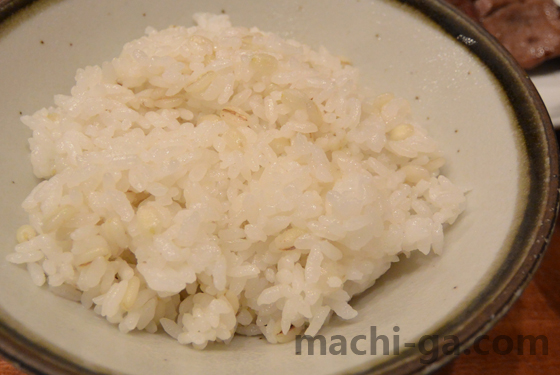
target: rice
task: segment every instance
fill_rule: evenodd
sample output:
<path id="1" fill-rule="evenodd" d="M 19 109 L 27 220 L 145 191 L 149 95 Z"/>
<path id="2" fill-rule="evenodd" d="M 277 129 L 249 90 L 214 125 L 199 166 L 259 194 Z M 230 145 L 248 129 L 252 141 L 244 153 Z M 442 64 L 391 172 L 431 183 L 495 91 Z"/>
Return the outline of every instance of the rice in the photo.
<path id="1" fill-rule="evenodd" d="M 126 332 L 134 330 L 164 331 L 180 342 L 200 349 L 214 341 L 229 343 L 235 332 L 246 335 L 263 334 L 270 343 L 287 342 L 300 333 L 315 335 L 334 313 L 344 320 L 358 315 L 349 303 L 352 296 L 370 287 L 402 254 L 443 252 L 443 227 L 454 222 L 465 206 L 464 192 L 439 173 L 445 161 L 435 141 L 411 117 L 408 102 L 391 94 L 372 96 L 358 85 L 358 71 L 344 59 L 255 28 L 232 27 L 226 15 L 195 14 L 196 28 L 171 27 L 159 32 L 149 27 L 144 37 L 126 44 L 120 57 L 101 65 L 78 70 L 70 96 L 56 95 L 55 106 L 21 118 L 32 129 L 31 160 L 36 176 L 43 179 L 22 204 L 31 222 L 17 231 L 18 245 L 6 260 L 26 266 L 35 285 L 47 284 L 54 293 L 80 302 Z"/>

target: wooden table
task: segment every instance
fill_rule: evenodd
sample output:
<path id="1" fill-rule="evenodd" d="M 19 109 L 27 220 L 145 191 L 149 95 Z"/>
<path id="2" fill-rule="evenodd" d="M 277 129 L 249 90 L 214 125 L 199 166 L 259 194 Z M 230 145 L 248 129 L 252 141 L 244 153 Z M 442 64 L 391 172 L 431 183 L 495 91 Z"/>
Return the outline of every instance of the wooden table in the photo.
<path id="1" fill-rule="evenodd" d="M 500 335 L 505 335 L 515 339 L 520 335 L 545 335 L 548 339 L 548 355 L 542 355 L 538 345 L 536 355 L 517 355 L 517 339 L 513 340 L 515 344 L 512 353 L 507 355 L 500 355 L 492 352 L 487 355 L 472 354 L 459 356 L 456 360 L 439 371 L 434 375 L 461 375 L 465 374 L 506 375 L 555 375 L 560 374 L 560 225 L 557 225 L 547 252 L 539 269 L 523 294 L 504 318 L 489 332 L 490 341 Z"/>
<path id="2" fill-rule="evenodd" d="M 513 340 L 515 344 L 514 350 L 509 355 L 500 355 L 492 351 L 487 355 L 473 354 L 460 356 L 450 364 L 438 371 L 435 375 L 473 375 L 477 374 L 492 375 L 553 375 L 560 374 L 560 224 L 556 229 L 547 252 L 540 267 L 535 276 L 523 294 L 510 311 L 489 333 L 490 341 L 500 335 L 516 338 L 520 335 L 546 335 L 548 339 L 548 355 L 541 355 L 540 346 L 537 346 L 537 355 L 517 355 L 517 339 Z M 4 360 L 0 359 L 0 375 L 25 375 Z"/>

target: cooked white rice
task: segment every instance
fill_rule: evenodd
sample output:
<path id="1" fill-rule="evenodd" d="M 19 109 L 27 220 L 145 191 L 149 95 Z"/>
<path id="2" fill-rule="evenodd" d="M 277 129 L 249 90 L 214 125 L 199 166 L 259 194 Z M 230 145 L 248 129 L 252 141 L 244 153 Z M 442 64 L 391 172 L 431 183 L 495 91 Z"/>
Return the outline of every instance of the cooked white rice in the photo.
<path id="1" fill-rule="evenodd" d="M 109 63 L 78 70 L 71 96 L 56 95 L 55 106 L 21 118 L 34 131 L 30 143 L 34 173 L 43 180 L 22 204 L 31 221 L 17 232 L 18 244 L 8 261 L 26 265 L 33 282 L 93 309 L 124 332 L 137 329 L 155 332 L 161 328 L 181 343 L 203 348 L 211 341 L 229 342 L 236 332 L 246 335 L 263 334 L 270 343 L 289 341 L 301 332 L 314 336 L 333 313 L 347 320 L 358 314 L 349 304 L 351 297 L 371 286 L 403 252 L 442 252 L 444 224 L 452 224 L 465 206 L 464 193 L 438 172 L 445 161 L 434 140 L 410 118 L 408 102 L 388 94 L 369 98 L 358 85 L 358 71 L 342 58 L 254 28 L 231 27 L 227 15 L 196 14 L 197 28 L 172 27 L 159 32 L 149 27 L 144 37 L 126 44 L 121 55 Z"/>

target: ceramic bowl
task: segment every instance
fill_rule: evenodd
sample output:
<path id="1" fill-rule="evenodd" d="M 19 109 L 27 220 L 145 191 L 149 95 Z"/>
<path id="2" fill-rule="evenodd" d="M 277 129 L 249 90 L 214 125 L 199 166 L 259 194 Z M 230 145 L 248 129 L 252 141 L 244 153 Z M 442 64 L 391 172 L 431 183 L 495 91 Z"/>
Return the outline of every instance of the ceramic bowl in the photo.
<path id="1" fill-rule="evenodd" d="M 459 352 L 468 347 L 509 309 L 536 270 L 554 223 L 558 200 L 558 153 L 550 121 L 538 95 L 522 71 L 495 41 L 479 28 L 439 1 L 419 0 L 329 1 L 309 0 L 189 0 L 85 1 L 81 0 L 15 1 L 1 2 L 0 61 L 0 153 L 1 218 L 0 305 L 0 353 L 30 372 L 46 374 L 255 374 L 259 373 L 352 374 L 372 373 L 391 374 L 428 373 L 454 358 L 456 354 L 428 353 L 430 343 L 442 348 L 446 336 L 456 337 Z M 26 270 L 2 260 L 15 246 L 15 231 L 27 218 L 19 205 L 37 182 L 29 164 L 27 140 L 31 133 L 19 122 L 19 116 L 52 104 L 54 94 L 69 92 L 77 68 L 100 63 L 118 55 L 123 44 L 142 35 L 147 26 L 192 25 L 192 13 L 202 11 L 229 14 L 234 25 L 253 26 L 299 40 L 314 47 L 325 46 L 334 54 L 348 56 L 360 70 L 365 84 L 380 92 L 390 92 L 410 100 L 415 117 L 439 142 L 448 161 L 444 171 L 457 185 L 469 189 L 467 210 L 447 233 L 442 257 L 415 255 L 398 263 L 370 289 L 352 301 L 360 316 L 350 321 L 334 320 L 320 332 L 331 346 L 333 335 L 342 335 L 347 341 L 347 355 L 296 353 L 295 343 L 272 345 L 258 338 L 237 337 L 228 345 L 214 345 L 203 352 L 181 345 L 164 334 L 120 334 L 117 328 L 76 303 L 62 299 L 32 284 Z M 373 328 L 377 336 L 386 335 L 392 351 L 357 354 L 350 349 L 352 339 L 364 334 L 370 341 Z"/>

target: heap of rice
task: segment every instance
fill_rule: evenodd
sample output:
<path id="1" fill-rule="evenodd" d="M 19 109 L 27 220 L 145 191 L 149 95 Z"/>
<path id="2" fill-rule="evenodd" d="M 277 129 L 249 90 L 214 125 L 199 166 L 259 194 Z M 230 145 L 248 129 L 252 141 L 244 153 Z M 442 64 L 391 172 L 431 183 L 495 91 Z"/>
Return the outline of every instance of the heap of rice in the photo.
<path id="1" fill-rule="evenodd" d="M 196 14 L 197 28 L 172 27 L 159 32 L 148 27 L 146 36 L 125 45 L 121 56 L 108 63 L 79 70 L 70 96 L 55 96 L 55 106 L 21 118 L 34 132 L 30 142 L 33 171 L 43 180 L 23 203 L 31 222 L 18 231 L 19 244 L 7 260 L 26 265 L 33 282 L 93 309 L 125 333 L 134 329 L 155 332 L 161 328 L 181 343 L 203 348 L 211 341 L 230 342 L 235 332 L 246 335 L 262 334 L 272 343 L 289 341 L 299 334 L 315 335 L 333 313 L 346 320 L 358 314 L 348 303 L 351 297 L 371 286 L 402 253 L 442 251 L 444 224 L 451 224 L 464 209 L 464 193 L 438 172 L 444 161 L 435 143 L 418 124 L 411 122 L 408 103 L 389 94 L 369 98 L 357 85 L 358 71 L 347 62 L 328 53 L 255 29 L 233 28 L 225 15 Z"/>

